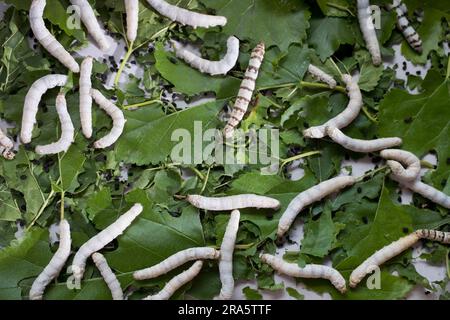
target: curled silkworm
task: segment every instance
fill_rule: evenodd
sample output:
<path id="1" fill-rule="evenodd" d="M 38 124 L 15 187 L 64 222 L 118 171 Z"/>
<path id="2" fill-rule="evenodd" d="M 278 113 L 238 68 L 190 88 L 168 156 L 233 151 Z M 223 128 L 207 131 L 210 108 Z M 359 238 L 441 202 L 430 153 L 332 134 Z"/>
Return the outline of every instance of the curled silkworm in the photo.
<path id="1" fill-rule="evenodd" d="M 402 143 L 402 139 L 397 137 L 384 138 L 369 140 L 354 139 L 347 136 L 342 131 L 337 128 L 328 126 L 326 132 L 329 137 L 335 142 L 339 144 L 345 148 L 352 151 L 359 152 L 373 152 L 396 146 L 401 145 Z"/>
<path id="2" fill-rule="evenodd" d="M 94 147 L 98 149 L 106 148 L 110 146 L 116 142 L 122 134 L 126 120 L 125 120 L 123 112 L 114 104 L 103 96 L 101 92 L 95 89 L 91 89 L 91 95 L 95 102 L 112 118 L 113 122 L 113 126 L 109 134 L 94 142 Z"/>
<path id="3" fill-rule="evenodd" d="M 37 154 L 42 155 L 55 154 L 61 152 L 66 152 L 74 140 L 74 127 L 69 113 L 68 113 L 66 100 L 64 94 L 60 93 L 56 99 L 56 108 L 60 122 L 61 126 L 61 134 L 60 138 L 57 142 L 46 145 L 41 145 L 37 146 L 35 150 Z"/>
<path id="4" fill-rule="evenodd" d="M 308 278 L 321 278 L 329 280 L 333 285 L 336 289 L 342 293 L 346 293 L 346 282 L 342 275 L 335 269 L 331 267 L 320 265 L 312 264 L 308 264 L 301 268 L 296 264 L 292 263 L 288 263 L 279 258 L 269 254 L 260 254 L 261 261 L 271 266 L 275 270 L 280 273 L 293 277 Z"/>
<path id="5" fill-rule="evenodd" d="M 80 95 L 79 99 L 79 103 L 80 119 L 82 131 L 84 135 L 88 139 L 92 137 L 92 97 L 90 93 L 92 86 L 91 77 L 93 65 L 93 57 L 88 57 L 83 60 L 80 71 L 79 89 Z"/>
<path id="6" fill-rule="evenodd" d="M 80 247 L 73 260 L 72 271 L 75 278 L 80 280 L 83 276 L 87 258 L 104 247 L 106 245 L 123 233 L 123 232 L 143 210 L 143 206 L 138 203 L 131 207 L 128 211 L 123 214 L 113 223 L 100 232 L 95 236 L 90 239 Z"/>
<path id="7" fill-rule="evenodd" d="M 36 116 L 38 109 L 39 104 L 42 96 L 46 91 L 53 88 L 57 86 L 64 86 L 68 80 L 66 75 L 57 75 L 48 75 L 41 78 L 35 81 L 27 93 L 25 99 L 23 113 L 22 117 L 21 132 L 21 141 L 26 144 L 31 142 L 32 134 L 33 127 L 36 122 Z"/>
<path id="8" fill-rule="evenodd" d="M 13 141 L 0 129 L 0 153 L 5 159 L 10 160 L 14 159 L 15 155 L 15 154 L 12 149 L 13 149 L 14 145 Z"/>
<path id="9" fill-rule="evenodd" d="M 259 43 L 251 53 L 251 57 L 242 82 L 232 111 L 229 119 L 224 129 L 224 134 L 225 138 L 229 138 L 233 136 L 234 130 L 243 118 L 246 112 L 254 91 L 256 82 L 263 59 L 264 59 L 265 49 L 264 43 Z"/>
<path id="10" fill-rule="evenodd" d="M 201 27 L 207 28 L 217 26 L 224 26 L 227 22 L 226 17 L 220 16 L 215 16 L 202 14 L 172 5 L 163 0 L 147 0 L 148 3 L 157 11 L 171 20 L 181 23 L 183 25 L 188 25 L 194 28 Z"/>
<path id="11" fill-rule="evenodd" d="M 178 252 L 159 263 L 149 268 L 144 269 L 136 271 L 133 274 L 134 279 L 139 280 L 151 279 L 167 273 L 176 268 L 190 261 L 199 260 L 214 259 L 218 259 L 220 256 L 220 252 L 214 248 L 204 247 L 198 247 L 196 248 L 191 248 Z"/>
<path id="12" fill-rule="evenodd" d="M 184 60 L 187 63 L 196 69 L 203 73 L 206 73 L 212 75 L 225 75 L 233 68 L 237 61 L 239 54 L 239 41 L 236 37 L 232 36 L 227 39 L 227 51 L 225 55 L 221 60 L 217 61 L 212 61 L 204 59 L 193 53 L 187 49 L 181 44 L 177 41 L 171 40 L 173 46 L 177 57 Z"/>
<path id="13" fill-rule="evenodd" d="M 123 294 L 120 283 L 108 264 L 107 261 L 103 255 L 97 252 L 92 254 L 92 258 L 96 266 L 100 272 L 112 294 L 113 300 L 123 300 Z"/>
<path id="14" fill-rule="evenodd" d="M 33 0 L 30 7 L 29 13 L 30 25 L 34 35 L 41 45 L 53 56 L 57 59 L 65 66 L 73 72 L 78 74 L 79 70 L 79 65 L 75 60 L 56 39 L 50 32 L 46 27 L 43 19 L 43 15 L 46 4 L 46 0 Z"/>
<path id="15" fill-rule="evenodd" d="M 421 167 L 419 158 L 416 157 L 413 153 L 406 151 L 398 149 L 385 149 L 380 152 L 380 156 L 388 161 L 386 162 L 389 167 L 398 180 L 410 181 L 415 180 L 419 177 Z M 406 169 L 402 166 L 405 165 Z"/>
<path id="16" fill-rule="evenodd" d="M 327 196 L 355 183 L 357 178 L 350 176 L 342 176 L 340 177 L 336 177 L 322 182 L 298 194 L 289 204 L 279 221 L 277 235 L 280 239 L 290 227 L 299 213 L 307 206 L 322 199 Z"/>
<path id="17" fill-rule="evenodd" d="M 29 296 L 30 300 L 42 300 L 44 292 L 46 287 L 51 281 L 57 277 L 64 266 L 70 254 L 71 250 L 71 241 L 70 226 L 67 220 L 61 220 L 59 227 L 59 232 L 60 238 L 58 250 L 57 250 L 52 258 L 49 263 L 34 281 L 30 290 Z"/>
<path id="18" fill-rule="evenodd" d="M 344 110 L 339 114 L 322 125 L 311 127 L 303 131 L 304 136 L 308 138 L 322 138 L 326 136 L 326 127 L 335 127 L 340 129 L 348 125 L 358 116 L 363 104 L 362 95 L 358 85 L 356 81 L 354 81 L 350 75 L 344 74 L 342 77 L 343 82 L 346 84 L 346 88 L 348 92 L 349 102 L 345 110 Z"/>
<path id="19" fill-rule="evenodd" d="M 154 295 L 147 296 L 144 300 L 167 300 L 179 289 L 186 284 L 192 280 L 198 275 L 201 270 L 203 265 L 203 261 L 196 261 L 190 268 L 171 279 L 165 286 L 158 294 Z"/>
<path id="20" fill-rule="evenodd" d="M 337 84 L 333 77 L 314 65 L 310 64 L 308 67 L 308 72 L 313 76 L 319 80 L 327 84 L 331 89 L 335 88 Z"/>
<path id="21" fill-rule="evenodd" d="M 139 11 L 139 0 L 124 0 L 125 2 L 125 7 L 127 23 L 127 37 L 130 42 L 134 42 L 136 40 L 138 27 Z"/>
<path id="22" fill-rule="evenodd" d="M 188 195 L 186 199 L 194 206 L 198 208 L 207 210 L 216 211 L 226 211 L 230 210 L 247 208 L 251 207 L 256 208 L 261 208 L 278 209 L 280 206 L 280 202 L 277 200 L 269 197 L 252 194 L 242 194 L 240 195 L 229 196 L 223 197 L 206 197 L 199 195 Z"/>
<path id="23" fill-rule="evenodd" d="M 369 0 L 357 0 L 358 17 L 360 28 L 368 50 L 371 55 L 373 64 L 377 66 L 382 63 L 380 49 L 375 29 L 370 12 L 370 5 Z"/>

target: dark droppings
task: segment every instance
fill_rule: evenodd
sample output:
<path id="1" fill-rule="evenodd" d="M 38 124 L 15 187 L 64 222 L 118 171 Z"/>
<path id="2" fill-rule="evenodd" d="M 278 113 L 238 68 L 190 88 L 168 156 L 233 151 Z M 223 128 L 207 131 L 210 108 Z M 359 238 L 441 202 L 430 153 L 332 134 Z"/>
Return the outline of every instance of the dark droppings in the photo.
<path id="1" fill-rule="evenodd" d="M 27 175 L 21 175 L 20 178 L 22 180 L 26 180 L 27 179 Z"/>
<path id="2" fill-rule="evenodd" d="M 362 188 L 360 187 L 357 188 L 357 193 L 361 193 L 362 192 Z"/>
<path id="3" fill-rule="evenodd" d="M 368 224 L 368 218 L 364 216 L 363 218 L 362 216 L 362 221 L 364 224 Z"/>
<path id="4" fill-rule="evenodd" d="M 404 234 L 408 234 L 409 232 L 409 228 L 405 227 L 404 228 L 403 226 L 402 231 Z"/>

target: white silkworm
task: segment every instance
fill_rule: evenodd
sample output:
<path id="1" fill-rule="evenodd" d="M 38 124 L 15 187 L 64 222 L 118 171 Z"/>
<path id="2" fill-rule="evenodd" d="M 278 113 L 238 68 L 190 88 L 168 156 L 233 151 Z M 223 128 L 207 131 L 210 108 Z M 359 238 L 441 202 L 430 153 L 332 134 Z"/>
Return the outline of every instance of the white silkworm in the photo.
<path id="1" fill-rule="evenodd" d="M 298 194 L 289 204 L 279 221 L 277 235 L 280 239 L 290 227 L 299 213 L 307 206 L 322 199 L 327 196 L 355 183 L 356 183 L 356 178 L 351 176 L 343 176 L 339 177 L 336 177 L 322 182 Z"/>
<path id="2" fill-rule="evenodd" d="M 74 275 L 75 279 L 81 280 L 85 270 L 86 261 L 89 256 L 103 248 L 103 247 L 123 233 L 125 230 L 143 210 L 143 206 L 136 202 L 128 211 L 123 214 L 113 223 L 100 232 L 95 236 L 90 239 L 80 247 L 73 260 L 72 271 Z"/>
<path id="3" fill-rule="evenodd" d="M 87 0 L 69 0 L 73 5 L 79 7 L 80 11 L 81 19 L 89 33 L 94 39 L 99 46 L 102 51 L 107 51 L 109 48 L 109 44 L 105 34 L 105 32 L 98 22 L 92 7 Z"/>
<path id="4" fill-rule="evenodd" d="M 94 142 L 94 147 L 98 149 L 106 148 L 110 146 L 116 142 L 119 138 L 123 132 L 126 120 L 125 119 L 122 110 L 117 107 L 114 103 L 105 98 L 101 92 L 95 89 L 91 89 L 91 95 L 95 102 L 112 118 L 113 122 L 113 126 L 109 134 Z"/>
<path id="5" fill-rule="evenodd" d="M 308 278 L 321 278 L 329 280 L 333 285 L 336 289 L 342 293 L 346 293 L 346 282 L 342 275 L 335 269 L 331 267 L 321 265 L 313 264 L 308 264 L 301 268 L 296 264 L 292 263 L 288 263 L 279 258 L 269 254 L 260 254 L 261 261 L 271 266 L 275 270 L 280 273 L 293 277 Z"/>
<path id="6" fill-rule="evenodd" d="M 68 113 L 66 100 L 64 94 L 60 93 L 56 99 L 56 108 L 61 125 L 61 134 L 60 138 L 57 142 L 46 145 L 38 145 L 35 150 L 37 154 L 42 155 L 56 154 L 60 152 L 66 152 L 74 140 L 74 127 L 69 113 Z"/>
<path id="7" fill-rule="evenodd" d="M 41 78 L 35 81 L 27 93 L 25 99 L 23 113 L 22 117 L 21 134 L 21 141 L 26 144 L 31 142 L 32 134 L 33 127 L 36 122 L 36 115 L 38 110 L 38 106 L 41 100 L 43 94 L 48 90 L 53 88 L 57 86 L 64 86 L 68 80 L 66 75 L 57 75 L 48 75 Z"/>
<path id="8" fill-rule="evenodd" d="M 30 300 L 42 300 L 44 292 L 46 287 L 51 281 L 57 277 L 64 266 L 70 254 L 71 250 L 71 239 L 70 226 L 67 220 L 61 220 L 59 227 L 59 233 L 60 237 L 59 246 L 57 250 L 52 258 L 49 263 L 34 281 L 30 290 L 29 296 Z"/>
<path id="9" fill-rule="evenodd" d="M 331 88 L 335 88 L 337 84 L 333 77 L 314 65 L 310 64 L 308 67 L 308 71 L 312 76 L 325 83 Z"/>
<path id="10" fill-rule="evenodd" d="M 136 271 L 133 274 L 134 279 L 139 280 L 151 279 L 167 273 L 176 268 L 190 261 L 196 260 L 217 259 L 220 257 L 220 252 L 214 248 L 204 247 L 199 247 L 195 248 L 191 248 L 178 252 L 159 263 L 149 268 L 144 269 Z"/>
<path id="11" fill-rule="evenodd" d="M 383 138 L 368 140 L 354 139 L 347 136 L 342 131 L 337 128 L 328 126 L 326 132 L 329 137 L 335 142 L 339 144 L 345 148 L 352 151 L 359 152 L 365 152 L 365 153 L 377 151 L 392 147 L 397 146 L 402 144 L 402 139 L 397 137 Z"/>
<path id="12" fill-rule="evenodd" d="M 308 138 L 322 138 L 326 136 L 326 127 L 335 127 L 339 129 L 343 128 L 347 126 L 358 116 L 363 104 L 362 95 L 358 85 L 356 81 L 354 81 L 350 75 L 344 74 L 342 77 L 343 82 L 346 84 L 346 88 L 348 92 L 349 102 L 345 110 L 344 110 L 339 114 L 322 125 L 311 127 L 303 131 L 303 135 Z"/>
<path id="13" fill-rule="evenodd" d="M 382 61 L 380 49 L 372 18 L 370 11 L 370 5 L 369 0 L 357 0 L 358 17 L 360 28 L 368 50 L 371 55 L 373 64 L 376 66 L 380 65 Z"/>
<path id="14" fill-rule="evenodd" d="M 207 15 L 195 12 L 182 8 L 172 5 L 163 0 L 147 0 L 148 3 L 158 12 L 173 21 L 179 22 L 183 25 L 188 25 L 194 28 L 201 27 L 207 28 L 217 26 L 224 26 L 227 22 L 227 18 L 222 16 L 217 16 Z"/>
<path id="15" fill-rule="evenodd" d="M 79 73 L 79 65 L 75 60 L 56 39 L 50 32 L 46 27 L 44 22 L 43 15 L 46 4 L 46 0 L 33 0 L 30 7 L 29 14 L 30 25 L 34 35 L 41 45 L 53 56 L 74 73 Z"/>
<path id="16" fill-rule="evenodd" d="M 280 202 L 277 200 L 269 197 L 252 194 L 242 194 L 240 195 L 229 196 L 223 197 L 206 197 L 199 195 L 188 195 L 186 199 L 194 206 L 198 208 L 207 210 L 216 211 L 225 211 L 237 209 L 250 208 L 261 208 L 278 209 L 280 206 Z"/>
<path id="17" fill-rule="evenodd" d="M 91 78 L 93 65 L 93 57 L 86 57 L 81 64 L 79 86 L 79 90 L 80 94 L 79 98 L 79 102 L 80 120 L 83 134 L 88 139 L 92 137 L 92 97 L 90 93 L 92 86 Z"/>
<path id="18" fill-rule="evenodd" d="M 138 27 L 139 11 L 139 0 L 124 0 L 125 2 L 125 6 L 127 22 L 127 37 L 130 42 L 134 42 L 136 40 Z"/>
<path id="19" fill-rule="evenodd" d="M 388 161 L 386 162 L 389 167 L 398 180 L 409 181 L 416 180 L 419 176 L 420 171 L 421 167 L 419 158 L 410 152 L 398 149 L 388 149 L 380 151 L 380 156 Z M 405 165 L 406 169 L 402 166 Z"/>
<path id="20" fill-rule="evenodd" d="M 222 300 L 227 300 L 231 299 L 233 294 L 234 288 L 233 265 L 233 254 L 239 226 L 240 214 L 239 210 L 233 210 L 230 217 L 222 242 L 220 249 L 219 269 L 222 286 L 220 293 L 217 299 Z"/>
<path id="21" fill-rule="evenodd" d="M 190 268 L 178 275 L 171 279 L 159 293 L 155 295 L 150 295 L 142 300 L 167 300 L 179 289 L 186 284 L 192 280 L 198 275 L 201 270 L 203 265 L 203 261 L 196 261 Z"/>
<path id="22" fill-rule="evenodd" d="M 233 136 L 234 130 L 243 118 L 246 112 L 251 99 L 255 88 L 256 82 L 263 59 L 264 59 L 265 49 L 264 43 L 259 43 L 254 49 L 251 54 L 249 65 L 246 70 L 243 81 L 242 81 L 233 109 L 231 113 L 230 118 L 224 129 L 224 134 L 225 138 L 229 138 Z"/>
<path id="23" fill-rule="evenodd" d="M 108 264 L 107 261 L 103 255 L 97 252 L 92 254 L 92 258 L 96 266 L 100 272 L 112 294 L 113 300 L 123 300 L 123 294 L 120 283 Z"/>
<path id="24" fill-rule="evenodd" d="M 237 61 L 239 54 L 239 41 L 236 37 L 232 36 L 227 39 L 227 51 L 225 55 L 221 60 L 217 61 L 212 61 L 204 59 L 193 53 L 187 49 L 181 44 L 177 41 L 171 40 L 171 42 L 175 50 L 175 53 L 178 58 L 183 59 L 186 63 L 190 65 L 194 68 L 199 70 L 200 72 L 205 73 L 212 75 L 224 75 L 228 73 L 235 65 Z"/>
<path id="25" fill-rule="evenodd" d="M 12 140 L 0 129 L 0 153 L 5 159 L 10 160 L 14 159 L 15 155 L 15 154 L 12 150 L 14 146 L 14 144 Z"/>

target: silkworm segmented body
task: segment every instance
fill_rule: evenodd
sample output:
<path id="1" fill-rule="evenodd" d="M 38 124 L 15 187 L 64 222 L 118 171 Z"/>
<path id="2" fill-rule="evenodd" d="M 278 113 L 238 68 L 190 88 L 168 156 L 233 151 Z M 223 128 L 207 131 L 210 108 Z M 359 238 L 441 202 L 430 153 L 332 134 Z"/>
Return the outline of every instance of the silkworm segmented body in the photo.
<path id="1" fill-rule="evenodd" d="M 95 89 L 91 89 L 91 95 L 95 102 L 112 118 L 113 122 L 113 126 L 109 134 L 94 142 L 94 147 L 98 149 L 106 148 L 112 145 L 118 140 L 122 133 L 126 122 L 123 112 L 114 104 L 103 96 L 101 92 Z"/>
<path id="2" fill-rule="evenodd" d="M 91 78 L 93 66 L 93 57 L 86 57 L 81 64 L 79 86 L 80 94 L 79 103 L 80 115 L 80 119 L 82 131 L 84 135 L 88 139 L 92 137 L 92 97 L 90 93 L 92 86 Z"/>
<path id="3" fill-rule="evenodd" d="M 343 128 L 347 126 L 358 116 L 363 104 L 361 92 L 358 85 L 356 81 L 354 81 L 350 75 L 345 74 L 342 78 L 348 92 L 349 102 L 345 110 L 344 110 L 339 114 L 322 125 L 311 127 L 303 131 L 303 135 L 308 138 L 322 138 L 326 136 L 326 127 L 335 127 L 339 129 Z"/>
<path id="4" fill-rule="evenodd" d="M 194 28 L 201 27 L 207 28 L 217 26 L 224 26 L 227 22 L 226 17 L 220 16 L 215 16 L 202 14 L 172 5 L 163 0 L 147 0 L 148 3 L 157 11 L 171 20 L 181 23 L 183 25 L 188 25 Z"/>
<path id="5" fill-rule="evenodd" d="M 292 263 L 288 263 L 279 258 L 269 254 L 262 254 L 260 257 L 261 261 L 271 266 L 275 270 L 280 273 L 293 277 L 308 278 L 321 278 L 329 280 L 337 290 L 338 290 L 342 293 L 346 293 L 346 283 L 343 277 L 336 269 L 326 266 L 314 264 L 308 264 L 301 268 L 296 264 Z"/>
<path id="6" fill-rule="evenodd" d="M 331 89 L 335 88 L 337 84 L 333 77 L 314 65 L 310 64 L 308 67 L 308 71 L 309 73 L 320 81 L 321 81 L 327 84 Z"/>
<path id="7" fill-rule="evenodd" d="M 14 144 L 12 140 L 0 129 L 0 153 L 5 159 L 10 160 L 14 159 L 15 155 L 15 154 L 12 150 L 14 146 Z"/>
<path id="8" fill-rule="evenodd" d="M 92 254 L 92 258 L 96 266 L 100 272 L 112 294 L 113 300 L 123 300 L 123 294 L 120 283 L 114 273 L 109 266 L 104 256 L 97 252 Z"/>
<path id="9" fill-rule="evenodd" d="M 279 238 L 283 236 L 290 227 L 299 213 L 307 206 L 322 199 L 327 196 L 355 183 L 356 182 L 356 178 L 349 176 L 343 176 L 339 177 L 336 177 L 322 182 L 298 194 L 289 204 L 279 221 L 277 235 Z"/>
<path id="10" fill-rule="evenodd" d="M 171 42 L 175 50 L 175 53 L 177 57 L 183 60 L 194 68 L 199 70 L 200 72 L 205 73 L 212 75 L 224 75 L 228 73 L 235 65 L 237 61 L 239 54 L 239 40 L 233 36 L 228 38 L 227 43 L 227 52 L 221 60 L 217 61 L 212 61 L 204 59 L 200 57 L 188 50 L 181 44 L 177 41 L 171 40 Z"/>
<path id="11" fill-rule="evenodd" d="M 435 241 L 437 241 L 444 244 L 450 244 L 450 232 L 444 232 L 436 230 L 424 229 L 420 229 L 415 232 L 421 239 L 425 239 Z"/>
<path id="12" fill-rule="evenodd" d="M 64 266 L 70 254 L 71 250 L 71 241 L 70 226 L 67 220 L 61 220 L 59 227 L 59 232 L 60 238 L 58 250 L 57 250 L 52 258 L 49 263 L 34 281 L 30 290 L 29 296 L 30 300 L 42 300 L 44 292 L 46 287 L 51 281 L 57 277 Z"/>
<path id="13" fill-rule="evenodd" d="M 32 134 L 33 127 L 36 122 L 36 116 L 38 109 L 39 104 L 41 100 L 43 94 L 48 90 L 53 88 L 57 86 L 64 86 L 67 81 L 67 75 L 47 75 L 35 81 L 29 90 L 25 98 L 22 120 L 21 129 L 21 141 L 26 144 L 31 142 Z"/>
<path id="14" fill-rule="evenodd" d="M 190 261 L 199 260 L 213 259 L 214 260 L 220 258 L 220 252 L 213 248 L 205 247 L 198 247 L 196 248 L 191 248 L 178 252 L 152 267 L 136 271 L 133 274 L 134 279 L 139 280 L 151 279 L 167 273 L 176 268 Z"/>
<path id="15" fill-rule="evenodd" d="M 80 247 L 73 260 L 72 271 L 75 278 L 80 280 L 83 276 L 87 258 L 101 249 L 110 242 L 122 234 L 125 230 L 143 210 L 143 206 L 138 203 L 131 207 L 128 211 L 123 214 L 113 223 L 100 232 L 95 236 L 90 239 Z"/>
<path id="16" fill-rule="evenodd" d="M 139 0 L 123 0 L 125 1 L 125 5 L 127 24 L 127 37 L 130 42 L 134 42 L 136 40 L 138 27 L 139 11 Z"/>
<path id="17" fill-rule="evenodd" d="M 412 153 L 404 150 L 396 149 L 387 149 L 380 152 L 380 156 L 388 161 L 386 163 L 390 168 L 394 176 L 396 176 L 397 180 L 410 181 L 416 180 L 419 176 L 420 171 L 421 167 L 419 158 Z M 405 165 L 406 169 L 402 166 Z"/>
<path id="18" fill-rule="evenodd" d="M 382 63 L 380 49 L 374 26 L 370 12 L 370 5 L 369 0 L 357 0 L 358 18 L 361 31 L 366 44 L 367 48 L 371 55 L 373 64 L 377 66 Z"/>
<path id="19" fill-rule="evenodd" d="M 277 200 L 269 197 L 252 194 L 243 194 L 239 195 L 230 196 L 222 197 L 206 197 L 199 195 L 187 195 L 187 201 L 197 208 L 214 211 L 225 211 L 237 209 L 250 208 L 250 207 L 257 208 L 261 208 L 278 209 L 280 206 L 280 202 Z"/>
<path id="20" fill-rule="evenodd" d="M 43 19 L 43 15 L 46 4 L 46 0 L 33 0 L 30 7 L 29 14 L 30 25 L 34 35 L 41 45 L 53 56 L 74 73 L 79 73 L 79 65 L 75 60 L 56 39 L 50 32 L 46 27 Z"/>
<path id="21" fill-rule="evenodd" d="M 224 129 L 224 134 L 225 138 L 230 138 L 233 136 L 234 130 L 238 125 L 243 118 L 246 112 L 254 91 L 256 82 L 263 59 L 264 59 L 265 49 L 264 43 L 259 43 L 251 53 L 251 57 L 242 82 L 232 111 L 229 119 Z"/>

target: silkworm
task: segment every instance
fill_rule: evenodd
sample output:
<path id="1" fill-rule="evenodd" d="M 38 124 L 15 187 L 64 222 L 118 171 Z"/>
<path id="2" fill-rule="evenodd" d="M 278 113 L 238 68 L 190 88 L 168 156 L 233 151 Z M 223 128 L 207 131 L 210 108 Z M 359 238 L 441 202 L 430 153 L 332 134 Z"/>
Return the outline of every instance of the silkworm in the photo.
<path id="1" fill-rule="evenodd" d="M 14 144 L 12 140 L 0 129 L 0 153 L 5 159 L 10 160 L 14 159 L 15 155 L 15 153 L 11 150 L 14 148 Z"/>
<path id="2" fill-rule="evenodd" d="M 349 102 L 345 110 L 333 118 L 329 120 L 323 124 L 318 126 L 311 127 L 303 131 L 303 135 L 308 138 L 322 138 L 326 136 L 326 127 L 335 127 L 339 129 L 343 128 L 347 126 L 358 116 L 363 104 L 362 95 L 358 85 L 356 81 L 354 81 L 350 75 L 344 74 L 342 77 L 343 82 L 345 83 L 349 98 Z"/>
<path id="3" fill-rule="evenodd" d="M 136 271 L 133 274 L 134 279 L 139 280 L 151 279 L 167 273 L 184 264 L 190 261 L 196 260 L 217 259 L 220 257 L 220 252 L 213 248 L 205 247 L 199 247 L 195 248 L 191 248 L 178 252 L 159 263 L 149 268 L 144 269 Z"/>
<path id="4" fill-rule="evenodd" d="M 246 112 L 254 91 L 256 82 L 263 59 L 264 59 L 265 49 L 264 43 L 259 43 L 254 49 L 251 54 L 249 64 L 244 75 L 244 78 L 241 84 L 233 109 L 231 113 L 230 118 L 224 129 L 224 134 L 225 138 L 229 138 L 233 136 L 234 131 L 236 127 L 240 122 L 243 118 Z"/>
<path id="5" fill-rule="evenodd" d="M 136 202 L 128 211 L 123 214 L 113 223 L 100 232 L 95 236 L 90 239 L 79 248 L 73 260 L 72 271 L 75 278 L 81 280 L 84 273 L 87 258 L 104 247 L 106 245 L 123 233 L 125 230 L 143 210 L 143 206 Z"/>
<path id="6" fill-rule="evenodd" d="M 402 139 L 397 137 L 383 138 L 376 139 L 370 140 L 364 140 L 351 138 L 343 133 L 342 131 L 337 128 L 328 126 L 326 132 L 329 137 L 335 142 L 339 144 L 345 148 L 352 151 L 359 152 L 365 152 L 363 153 L 373 152 L 400 145 L 402 144 Z"/>
<path id="7" fill-rule="evenodd" d="M 402 33 L 409 45 L 415 50 L 419 53 L 421 53 L 423 49 L 422 46 L 422 41 L 420 37 L 414 28 L 410 24 L 410 22 L 407 17 L 407 12 L 408 14 L 407 8 L 405 4 L 403 4 L 401 0 L 394 0 L 392 4 L 387 5 L 388 10 L 395 10 L 397 17 L 397 27 Z"/>
<path id="8" fill-rule="evenodd" d="M 252 194 L 242 194 L 240 195 L 229 196 L 223 197 L 206 197 L 199 195 L 188 195 L 186 199 L 194 206 L 198 208 L 207 210 L 216 211 L 225 211 L 237 209 L 250 208 L 259 208 L 278 209 L 280 206 L 280 202 L 277 200 L 269 197 Z"/>
<path id="9" fill-rule="evenodd" d="M 190 268 L 171 279 L 158 294 L 148 296 L 142 300 L 167 300 L 179 289 L 186 284 L 192 280 L 198 275 L 201 270 L 203 265 L 203 261 L 196 261 Z"/>
<path id="10" fill-rule="evenodd" d="M 79 86 L 79 91 L 80 95 L 79 99 L 79 103 L 80 119 L 82 131 L 84 136 L 89 139 L 92 137 L 92 97 L 90 93 L 92 86 L 91 78 L 93 66 L 93 57 L 86 57 L 81 64 Z"/>
<path id="11" fill-rule="evenodd" d="M 157 12 L 173 21 L 179 22 L 183 25 L 188 25 L 194 28 L 201 27 L 207 28 L 217 26 L 224 26 L 227 22 L 227 18 L 222 16 L 215 16 L 202 14 L 172 5 L 163 0 L 146 0 Z"/>
<path id="12" fill-rule="evenodd" d="M 174 47 L 176 56 L 183 60 L 194 68 L 199 70 L 200 72 L 205 73 L 212 75 L 224 75 L 228 73 L 235 65 L 237 61 L 239 54 L 239 41 L 236 37 L 232 36 L 227 39 L 227 51 L 225 55 L 221 60 L 217 61 L 212 61 L 204 59 L 193 53 L 187 49 L 181 44 L 177 41 L 171 40 L 172 46 Z"/>
<path id="13" fill-rule="evenodd" d="M 279 258 L 269 254 L 260 254 L 261 261 L 271 266 L 275 270 L 280 273 L 293 277 L 308 278 L 321 278 L 329 280 L 333 285 L 336 289 L 342 293 L 346 293 L 346 282 L 342 275 L 335 269 L 330 267 L 321 265 L 313 264 L 308 264 L 301 268 L 296 264 L 292 263 L 288 263 Z"/>
<path id="14" fill-rule="evenodd" d="M 29 14 L 30 25 L 34 35 L 41 45 L 53 56 L 74 73 L 79 73 L 79 65 L 75 60 L 56 39 L 50 32 L 46 27 L 43 17 L 44 10 L 46 6 L 46 0 L 33 0 L 30 7 Z"/>
<path id="15" fill-rule="evenodd" d="M 368 50 L 371 55 L 373 64 L 376 66 L 380 65 L 382 63 L 380 49 L 374 26 L 370 12 L 370 5 L 369 0 L 357 0 L 358 17 L 359 21 L 360 28 Z"/>
<path id="16" fill-rule="evenodd" d="M 56 108 L 60 122 L 61 126 L 61 134 L 60 139 L 56 142 L 46 145 L 41 145 L 37 146 L 35 150 L 37 154 L 42 155 L 56 154 L 60 152 L 66 152 L 74 140 L 74 127 L 69 113 L 68 113 L 66 100 L 64 94 L 60 93 L 56 99 Z"/>
<path id="17" fill-rule="evenodd" d="M 228 300 L 232 298 L 233 293 L 234 289 L 233 266 L 233 254 L 239 226 L 240 214 L 239 210 L 233 210 L 230 217 L 222 242 L 220 249 L 220 253 L 219 268 L 220 278 L 222 285 L 220 293 L 217 299 L 222 300 Z"/>
<path id="18" fill-rule="evenodd" d="M 126 120 L 125 120 L 123 112 L 114 104 L 103 96 L 101 92 L 95 89 L 91 89 L 91 95 L 95 102 L 112 118 L 113 122 L 113 126 L 109 134 L 94 142 L 94 147 L 98 149 L 106 148 L 110 146 L 116 142 L 119 138 L 123 132 Z"/>
<path id="19" fill-rule="evenodd" d="M 289 204 L 279 221 L 277 234 L 280 239 L 290 227 L 299 213 L 307 206 L 322 199 L 327 196 L 355 183 L 356 183 L 356 178 L 351 176 L 342 176 L 340 177 L 336 177 L 322 182 L 298 194 Z"/>
<path id="20" fill-rule="evenodd" d="M 310 64 L 308 67 L 308 71 L 312 76 L 325 83 L 331 88 L 335 88 L 337 84 L 333 77 L 314 65 Z"/>
<path id="21" fill-rule="evenodd" d="M 15 157 L 15 152 L 10 149 L 8 149 L 2 146 L 0 146 L 0 155 L 7 160 L 13 160 Z"/>
<path id="22" fill-rule="evenodd" d="M 92 258 L 96 266 L 100 272 L 112 294 L 113 300 L 123 300 L 123 294 L 120 283 L 114 273 L 109 266 L 104 256 L 97 252 L 92 254 Z"/>
<path id="23" fill-rule="evenodd" d="M 411 181 L 416 180 L 419 176 L 420 171 L 421 167 L 419 158 L 412 153 L 404 150 L 396 149 L 385 149 L 380 152 L 380 156 L 388 161 L 386 162 L 389 167 L 398 180 L 400 179 L 404 181 Z M 405 165 L 406 169 L 402 166 Z"/>
<path id="24" fill-rule="evenodd" d="M 98 22 L 92 7 L 87 0 L 70 0 L 73 6 L 78 6 L 80 10 L 81 19 L 86 28 L 88 32 L 96 42 L 102 51 L 107 51 L 110 46 L 106 37 L 105 32 Z"/>
<path id="25" fill-rule="evenodd" d="M 136 40 L 138 27 L 139 11 L 139 0 L 124 0 L 125 2 L 125 7 L 127 22 L 127 37 L 130 42 L 134 42 Z"/>
<path id="26" fill-rule="evenodd" d="M 22 117 L 21 132 L 21 141 L 26 144 L 31 142 L 32 134 L 33 127 L 36 122 L 36 116 L 38 109 L 39 104 L 41 100 L 43 94 L 48 90 L 53 88 L 57 86 L 64 86 L 67 81 L 67 76 L 55 74 L 56 75 L 48 75 L 36 80 L 30 88 L 25 98 L 23 113 Z"/>
<path id="27" fill-rule="evenodd" d="M 432 240 L 433 241 L 437 241 L 443 244 L 450 244 L 450 232 L 444 232 L 436 230 L 424 229 L 420 229 L 415 231 L 416 234 L 422 239 Z"/>
<path id="28" fill-rule="evenodd" d="M 29 295 L 30 300 L 42 300 L 45 289 L 49 283 L 59 275 L 70 254 L 71 250 L 71 239 L 70 226 L 67 220 L 61 220 L 59 226 L 59 246 L 49 263 L 34 281 L 30 290 Z"/>

